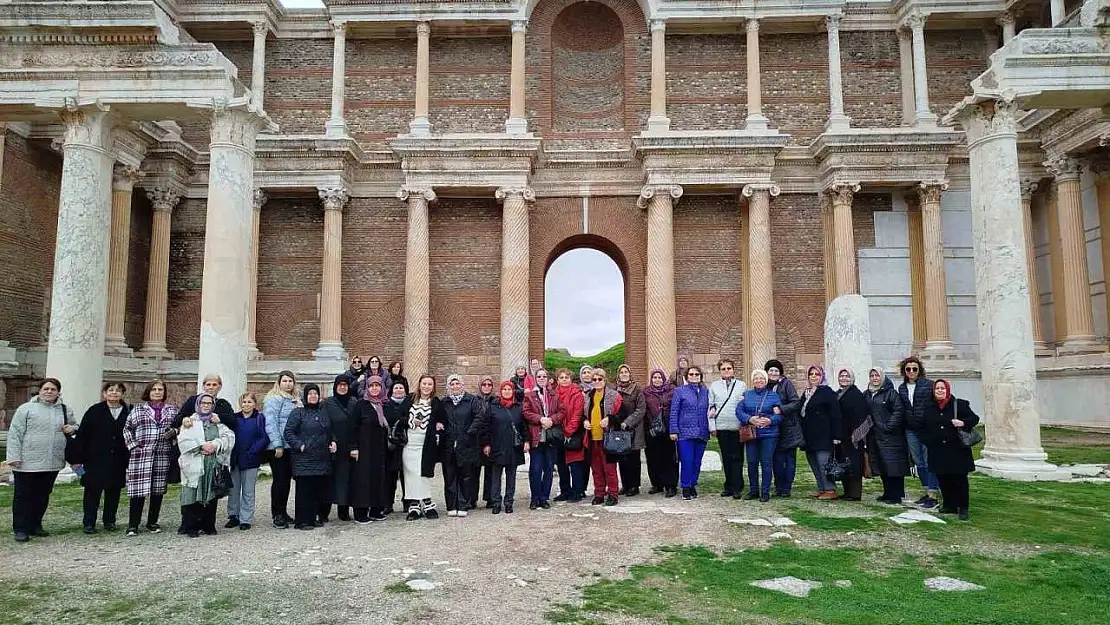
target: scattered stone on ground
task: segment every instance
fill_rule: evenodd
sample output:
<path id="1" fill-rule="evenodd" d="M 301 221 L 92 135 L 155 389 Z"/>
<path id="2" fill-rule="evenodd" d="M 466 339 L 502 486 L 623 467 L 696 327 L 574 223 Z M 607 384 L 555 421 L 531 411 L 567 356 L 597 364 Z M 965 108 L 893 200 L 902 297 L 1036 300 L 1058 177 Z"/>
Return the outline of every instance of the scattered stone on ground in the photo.
<path id="1" fill-rule="evenodd" d="M 785 517 L 776 517 L 769 520 L 773 525 L 779 527 L 790 526 L 794 526 L 798 524 L 789 518 Z"/>
<path id="2" fill-rule="evenodd" d="M 772 522 L 766 519 L 759 518 L 755 519 L 733 518 L 726 520 L 730 523 L 737 524 L 759 526 L 765 526 L 769 527 L 774 526 Z"/>
<path id="3" fill-rule="evenodd" d="M 808 597 L 810 591 L 817 588 L 821 588 L 823 585 L 820 581 L 805 580 L 790 576 L 786 576 L 777 578 L 750 582 L 751 586 L 778 591 L 791 596 L 802 598 Z"/>
<path id="4" fill-rule="evenodd" d="M 845 580 L 835 580 L 834 583 L 835 586 L 841 588 L 851 588 L 854 584 L 849 580 Z"/>
<path id="5" fill-rule="evenodd" d="M 770 535 L 770 539 L 786 539 L 788 540 L 793 538 L 789 533 L 783 532 L 775 532 Z"/>
<path id="6" fill-rule="evenodd" d="M 969 582 L 955 578 L 941 576 L 925 579 L 924 584 L 929 590 L 938 591 L 962 591 L 985 590 L 985 587 Z"/>
<path id="7" fill-rule="evenodd" d="M 708 450 L 704 453 L 701 471 L 722 471 L 723 467 L 720 455 L 718 452 L 712 450 Z"/>
<path id="8" fill-rule="evenodd" d="M 411 579 L 406 582 L 406 585 L 413 590 L 422 591 L 434 590 L 436 588 L 436 584 L 426 579 Z"/>
<path id="9" fill-rule="evenodd" d="M 911 524 L 922 522 L 926 522 L 942 524 L 946 523 L 943 519 L 919 510 L 909 510 L 888 518 L 892 521 L 900 525 Z"/>
<path id="10" fill-rule="evenodd" d="M 1106 477 L 1110 468 L 1108 466 L 1096 464 L 1077 464 L 1073 465 L 1060 467 L 1069 471 L 1073 476 L 1080 477 Z"/>
<path id="11" fill-rule="evenodd" d="M 611 513 L 628 514 L 640 514 L 648 512 L 654 509 L 644 506 L 639 506 L 622 505 L 618 506 L 605 507 L 604 510 Z"/>

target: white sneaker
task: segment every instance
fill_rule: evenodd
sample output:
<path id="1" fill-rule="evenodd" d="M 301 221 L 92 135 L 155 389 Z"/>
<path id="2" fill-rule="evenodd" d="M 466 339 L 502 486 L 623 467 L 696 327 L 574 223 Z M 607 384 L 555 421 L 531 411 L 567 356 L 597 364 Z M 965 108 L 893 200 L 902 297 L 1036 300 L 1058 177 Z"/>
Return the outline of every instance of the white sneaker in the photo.
<path id="1" fill-rule="evenodd" d="M 458 516 L 458 513 L 454 510 L 450 510 L 446 513 L 448 517 L 454 517 Z"/>
<path id="2" fill-rule="evenodd" d="M 461 518 L 467 517 L 469 513 L 465 510 L 460 510 L 458 511 L 457 512 L 457 516 Z"/>

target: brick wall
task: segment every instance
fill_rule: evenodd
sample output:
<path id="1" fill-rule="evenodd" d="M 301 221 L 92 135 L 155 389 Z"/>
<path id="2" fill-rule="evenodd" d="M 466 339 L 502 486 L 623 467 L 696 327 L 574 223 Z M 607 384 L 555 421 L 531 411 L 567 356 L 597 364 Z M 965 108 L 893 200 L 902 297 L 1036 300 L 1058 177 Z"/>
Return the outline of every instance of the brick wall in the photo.
<path id="1" fill-rule="evenodd" d="M 668 92 L 667 111 L 673 130 L 743 129 L 746 113 L 746 47 L 744 35 L 729 35 L 671 35 L 666 37 L 667 63 L 667 86 Z"/>
<path id="2" fill-rule="evenodd" d="M 283 134 L 323 134 L 325 121 L 330 117 L 333 41 L 329 39 L 272 39 L 266 43 L 266 67 L 265 108 L 272 120 L 278 123 Z M 250 64 L 249 55 L 246 62 Z"/>
<path id="3" fill-rule="evenodd" d="M 206 203 L 205 199 L 183 199 L 174 210 L 171 220 L 170 265 L 168 280 L 167 325 L 167 347 L 178 358 L 196 358 L 198 353 L 200 320 L 201 291 L 203 267 Z"/>
<path id="4" fill-rule="evenodd" d="M 345 118 L 350 132 L 360 143 L 380 149 L 385 148 L 387 138 L 406 132 L 414 112 L 416 45 L 416 37 L 382 39 L 347 39 L 346 46 Z M 431 90 L 435 88 L 437 78 L 432 78 Z M 438 63 L 433 53 L 430 64 Z"/>
<path id="5" fill-rule="evenodd" d="M 812 139 L 823 132 L 828 116 L 829 103 L 827 46 L 825 33 L 806 34 L 760 34 L 761 81 L 763 113 L 770 121 L 770 126 L 791 135 L 790 143 L 796 145 L 808 145 Z"/>
<path id="6" fill-rule="evenodd" d="M 939 116 L 943 116 L 964 97 L 971 94 L 970 81 L 987 69 L 989 62 L 986 52 L 983 31 L 977 30 L 941 31 L 927 31 L 925 36 L 930 108 L 933 113 Z"/>
<path id="7" fill-rule="evenodd" d="M 789 372 L 798 365 L 794 354 L 811 354 L 823 351 L 823 328 L 825 313 L 825 284 L 823 246 L 824 234 L 821 227 L 821 201 L 816 194 L 785 194 L 773 199 L 771 209 L 771 241 L 774 272 L 774 306 L 778 355 Z M 759 367 L 764 363 L 751 363 Z"/>
<path id="8" fill-rule="evenodd" d="M 322 279 L 324 218 L 322 204 L 317 196 L 304 196 L 269 199 L 262 209 L 260 217 L 260 239 L 256 337 L 259 350 L 268 358 L 309 359 L 320 338 L 318 299 Z"/>
<path id="9" fill-rule="evenodd" d="M 447 133 L 468 132 L 502 132 L 508 115 L 510 88 L 511 38 L 504 36 L 485 38 L 432 38 L 430 48 L 430 116 L 434 131 Z"/>
<path id="10" fill-rule="evenodd" d="M 902 123 L 900 54 L 898 36 L 892 31 L 841 31 L 840 38 L 845 109 L 854 127 L 898 127 Z"/>
<path id="11" fill-rule="evenodd" d="M 61 172 L 61 155 L 51 152 L 43 142 L 31 142 L 9 131 L 4 144 L 2 180 L 0 184 L 0 258 L 4 259 L 5 275 L 0 284 L 0 339 L 7 340 L 15 347 L 30 347 L 44 344 L 47 331 Z"/>
<path id="12" fill-rule="evenodd" d="M 404 297 L 407 212 L 404 204 L 394 198 L 351 198 L 345 210 L 343 233 L 344 259 L 342 277 L 343 303 L 343 342 L 351 354 L 361 354 L 365 363 L 373 355 L 377 355 L 385 362 L 401 359 L 403 340 Z M 435 211 L 438 204 L 433 203 L 430 210 Z"/>

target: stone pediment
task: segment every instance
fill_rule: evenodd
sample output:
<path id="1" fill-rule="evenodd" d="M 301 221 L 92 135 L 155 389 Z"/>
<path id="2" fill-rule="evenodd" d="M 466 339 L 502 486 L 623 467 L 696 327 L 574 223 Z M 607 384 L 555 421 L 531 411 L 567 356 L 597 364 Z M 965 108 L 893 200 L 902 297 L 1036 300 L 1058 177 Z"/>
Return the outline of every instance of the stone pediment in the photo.
<path id="1" fill-rule="evenodd" d="M 777 155 L 787 143 L 789 135 L 772 132 L 675 132 L 644 133 L 633 138 L 633 145 L 636 156 L 642 163 L 645 176 L 645 184 L 676 184 L 685 187 L 734 188 L 747 184 L 771 181 Z"/>
<path id="2" fill-rule="evenodd" d="M 841 134 L 822 134 L 811 144 L 810 149 L 817 164 L 818 187 L 825 188 L 838 181 L 850 180 L 865 184 L 876 184 L 884 186 L 898 186 L 904 184 L 915 184 L 923 180 L 944 179 L 950 152 L 963 142 L 963 134 L 946 129 L 933 130 L 907 129 L 854 129 L 850 132 Z"/>
<path id="3" fill-rule="evenodd" d="M 540 149 L 540 139 L 529 136 L 515 136 L 504 134 L 467 134 L 463 135 L 435 135 L 428 137 L 401 135 L 389 142 L 391 149 L 399 160 L 407 185 L 418 187 L 481 189 L 529 185 Z"/>

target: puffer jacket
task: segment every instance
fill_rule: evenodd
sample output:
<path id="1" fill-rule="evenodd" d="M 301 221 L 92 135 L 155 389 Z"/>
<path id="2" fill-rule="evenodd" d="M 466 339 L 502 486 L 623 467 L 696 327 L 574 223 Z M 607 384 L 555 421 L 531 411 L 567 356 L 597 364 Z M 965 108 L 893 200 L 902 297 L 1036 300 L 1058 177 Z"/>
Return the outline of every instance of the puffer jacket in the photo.
<path id="1" fill-rule="evenodd" d="M 295 409 L 288 419 L 283 433 L 285 446 L 291 449 L 292 474 L 296 477 L 331 475 L 332 471 L 331 453 L 328 446 L 335 440 L 331 430 L 330 421 L 321 404 L 314 406 L 307 406 Z"/>
<path id="2" fill-rule="evenodd" d="M 868 436 L 868 446 L 869 458 L 872 470 L 885 477 L 896 477 L 910 475 L 909 454 L 905 430 L 905 415 L 904 404 L 898 392 L 889 378 L 885 378 L 877 392 L 869 389 L 864 393 L 868 403 L 873 424 Z"/>
<path id="3" fill-rule="evenodd" d="M 669 432 L 677 435 L 680 440 L 703 440 L 708 441 L 710 434 L 708 415 L 709 405 L 709 390 L 701 384 L 685 384 L 676 388 L 673 395 L 669 419 Z"/>
<path id="4" fill-rule="evenodd" d="M 478 463 L 480 454 L 477 436 L 469 432 L 475 421 L 485 411 L 479 399 L 469 393 L 464 393 L 458 404 L 454 404 L 449 396 L 441 399 L 440 404 L 443 410 L 444 430 L 439 433 L 440 455 L 441 461 L 446 462 L 452 455 L 459 465 L 473 465 Z"/>
<path id="5" fill-rule="evenodd" d="M 266 430 L 270 440 L 269 449 L 288 448 L 292 447 L 285 440 L 284 433 L 290 416 L 296 407 L 294 398 L 277 395 L 270 395 L 265 398 L 262 411 L 266 417 Z"/>
<path id="6" fill-rule="evenodd" d="M 52 405 L 48 405 L 37 396 L 18 408 L 12 418 L 7 441 L 7 461 L 21 461 L 19 468 L 12 468 L 17 472 L 44 472 L 59 471 L 64 468 L 67 437 L 61 430 L 63 425 L 77 426 L 75 414 L 59 399 Z"/>
<path id="7" fill-rule="evenodd" d="M 777 393 L 764 387 L 762 390 L 754 388 L 746 390 L 736 409 L 736 417 L 742 425 L 749 425 L 751 417 L 760 416 L 771 418 L 771 424 L 764 427 L 755 427 L 757 439 L 772 438 L 779 438 L 779 425 L 782 420 L 781 414 L 775 414 L 773 410 L 776 407 L 781 407 L 781 400 Z"/>

